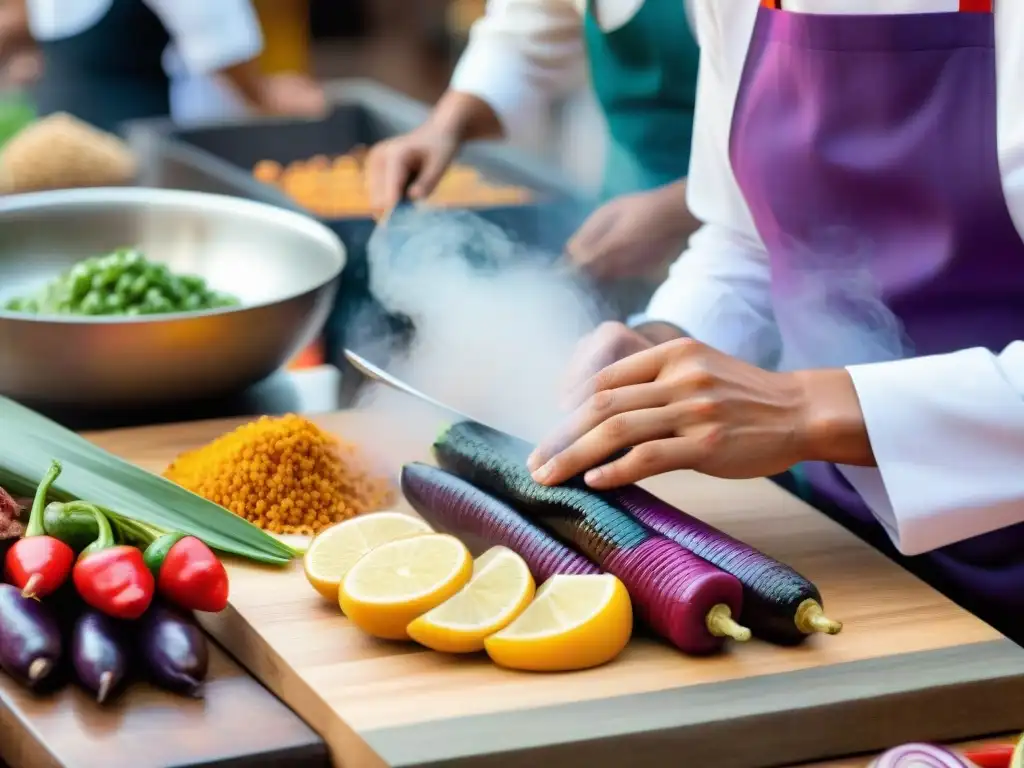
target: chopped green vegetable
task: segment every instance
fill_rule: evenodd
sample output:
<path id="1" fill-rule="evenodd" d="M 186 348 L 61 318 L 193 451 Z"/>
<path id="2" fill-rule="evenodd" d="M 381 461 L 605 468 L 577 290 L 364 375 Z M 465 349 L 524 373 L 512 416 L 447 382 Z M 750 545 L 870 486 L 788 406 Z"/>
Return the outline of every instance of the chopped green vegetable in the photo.
<path id="1" fill-rule="evenodd" d="M 92 257 L 76 264 L 33 295 L 13 298 L 3 306 L 8 311 L 49 315 L 73 315 L 96 316 L 125 315 L 133 316 L 198 311 L 239 305 L 238 298 L 210 289 L 202 278 L 194 275 L 175 275 L 166 265 L 150 262 L 136 249 L 124 248 L 105 255 Z"/>
<path id="2" fill-rule="evenodd" d="M 32 495 L 41 477 L 55 459 L 64 467 L 59 482 L 50 493 L 52 501 L 86 500 L 114 513 L 118 521 L 130 520 L 166 531 L 176 531 L 195 536 L 214 549 L 262 563 L 284 565 L 296 555 L 291 548 L 237 515 L 163 478 L 142 469 L 113 455 L 47 418 L 8 399 L 0 397 L 0 485 L 15 494 Z"/>

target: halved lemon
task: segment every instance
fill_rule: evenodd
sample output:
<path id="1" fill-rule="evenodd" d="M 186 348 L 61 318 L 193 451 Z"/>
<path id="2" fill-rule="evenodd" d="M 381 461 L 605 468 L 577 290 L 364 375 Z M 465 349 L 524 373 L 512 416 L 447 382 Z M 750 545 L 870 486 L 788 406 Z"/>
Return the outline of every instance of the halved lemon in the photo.
<path id="1" fill-rule="evenodd" d="M 406 631 L 413 640 L 436 651 L 451 653 L 470 653 L 484 650 L 484 639 L 507 626 L 528 606 L 535 593 L 535 583 L 526 563 L 518 554 L 502 546 L 495 546 L 484 553 L 474 562 L 472 578 L 460 591 L 443 603 L 410 623 Z"/>
<path id="2" fill-rule="evenodd" d="M 371 635 L 385 639 L 408 639 L 406 628 L 416 618 L 436 607 L 457 593 L 470 579 L 473 569 L 473 560 L 467 548 L 455 537 L 444 534 L 428 534 L 389 542 L 373 549 L 357 561 L 343 578 L 339 592 L 340 606 L 353 623 Z"/>
<path id="3" fill-rule="evenodd" d="M 633 623 L 631 603 L 626 588 L 615 576 L 603 575 L 555 575 L 541 586 L 532 602 L 518 618 L 505 628 L 485 639 L 485 649 L 492 660 L 501 666 L 513 669 L 532 671 L 567 671 L 591 668 L 611 661 L 624 650 L 630 639 Z"/>
<path id="4" fill-rule="evenodd" d="M 313 539 L 303 557 L 304 570 L 308 581 L 325 599 L 337 604 L 340 583 L 347 572 L 363 555 L 382 544 L 407 537 L 432 533 L 430 526 L 419 518 L 393 511 L 381 511 L 353 518 L 327 528 Z"/>

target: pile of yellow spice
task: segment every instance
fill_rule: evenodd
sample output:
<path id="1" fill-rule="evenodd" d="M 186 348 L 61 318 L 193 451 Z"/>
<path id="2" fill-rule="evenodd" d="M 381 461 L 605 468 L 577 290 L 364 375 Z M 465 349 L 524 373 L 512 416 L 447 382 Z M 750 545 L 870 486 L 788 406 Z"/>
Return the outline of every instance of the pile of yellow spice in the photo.
<path id="1" fill-rule="evenodd" d="M 296 415 L 263 418 L 242 426 L 199 449 L 182 454 L 164 472 L 166 478 L 273 533 L 312 535 L 333 524 L 388 505 L 394 500 L 394 489 L 388 481 L 369 473 L 355 446 L 330 435 L 308 420 Z"/>

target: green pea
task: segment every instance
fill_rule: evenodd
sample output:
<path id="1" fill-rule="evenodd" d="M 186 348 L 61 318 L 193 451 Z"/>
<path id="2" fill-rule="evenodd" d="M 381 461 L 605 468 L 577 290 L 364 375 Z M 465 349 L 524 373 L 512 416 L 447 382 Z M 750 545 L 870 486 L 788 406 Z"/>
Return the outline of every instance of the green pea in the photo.
<path id="1" fill-rule="evenodd" d="M 102 313 L 104 306 L 104 300 L 102 294 L 95 291 L 91 291 L 85 296 L 80 305 L 80 309 L 84 314 L 93 315 L 97 315 Z"/>
<path id="2" fill-rule="evenodd" d="M 80 301 L 89 291 L 92 287 L 92 279 L 88 274 L 82 273 L 74 275 L 67 285 L 67 292 L 73 301 Z"/>
<path id="3" fill-rule="evenodd" d="M 106 295 L 104 303 L 105 307 L 108 312 L 117 312 L 123 310 L 125 307 L 125 301 L 121 294 L 115 293 L 110 293 Z"/>
<path id="4" fill-rule="evenodd" d="M 130 290 L 131 297 L 137 300 L 143 298 L 147 292 L 150 286 L 150 281 L 146 275 L 140 275 L 133 280 Z"/>

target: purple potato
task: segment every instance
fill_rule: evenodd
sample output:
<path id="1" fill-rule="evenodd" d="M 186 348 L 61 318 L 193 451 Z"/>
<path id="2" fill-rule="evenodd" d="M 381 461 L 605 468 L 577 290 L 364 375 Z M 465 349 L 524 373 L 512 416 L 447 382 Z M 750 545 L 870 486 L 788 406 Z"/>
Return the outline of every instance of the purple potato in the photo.
<path id="1" fill-rule="evenodd" d="M 91 609 L 82 612 L 74 626 L 71 644 L 71 660 L 78 680 L 82 686 L 95 695 L 97 702 L 101 704 L 108 700 L 124 680 L 128 669 L 128 656 L 125 643 L 124 628 L 114 619 Z"/>
<path id="2" fill-rule="evenodd" d="M 23 685 L 35 690 L 57 669 L 62 653 L 62 645 L 60 627 L 51 609 L 40 601 L 22 596 L 20 590 L 8 584 L 0 584 L 0 668 Z"/>
<path id="3" fill-rule="evenodd" d="M 191 615 L 160 602 L 153 604 L 140 621 L 138 644 L 139 657 L 149 677 L 156 685 L 170 691 L 198 698 L 202 698 L 204 682 L 208 671 L 209 651 L 206 637 Z"/>

